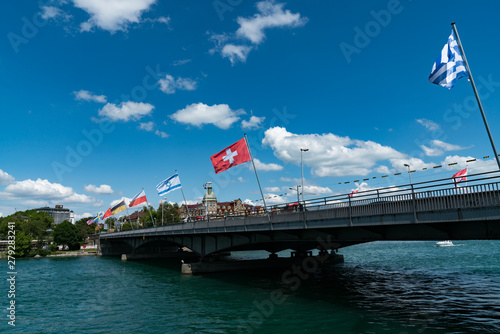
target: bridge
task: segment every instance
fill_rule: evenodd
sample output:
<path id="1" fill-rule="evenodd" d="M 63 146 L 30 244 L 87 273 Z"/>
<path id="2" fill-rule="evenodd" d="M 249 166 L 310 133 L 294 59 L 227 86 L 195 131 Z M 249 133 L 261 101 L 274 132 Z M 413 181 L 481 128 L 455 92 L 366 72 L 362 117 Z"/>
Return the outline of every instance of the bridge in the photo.
<path id="1" fill-rule="evenodd" d="M 231 216 L 221 220 L 200 221 L 111 233 L 104 233 L 99 236 L 101 255 L 122 256 L 133 259 L 180 255 L 204 260 L 225 252 L 247 250 L 265 250 L 272 254 L 289 249 L 300 255 L 314 249 L 333 253 L 344 247 L 379 240 L 451 240 L 500 239 L 500 172 L 494 171 L 468 176 L 468 181 L 456 185 L 450 178 L 378 189 L 351 194 L 344 194 L 307 200 L 299 205 L 284 204 L 275 207 L 267 214 L 259 215 Z"/>

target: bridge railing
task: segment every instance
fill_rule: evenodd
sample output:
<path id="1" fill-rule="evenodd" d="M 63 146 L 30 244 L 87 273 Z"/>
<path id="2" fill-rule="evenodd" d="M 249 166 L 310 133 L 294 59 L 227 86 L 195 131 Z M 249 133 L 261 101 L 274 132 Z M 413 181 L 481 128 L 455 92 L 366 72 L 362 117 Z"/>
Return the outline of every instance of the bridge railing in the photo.
<path id="1" fill-rule="evenodd" d="M 140 229 L 141 233 L 168 231 L 172 233 L 225 232 L 244 229 L 245 231 L 267 226 L 272 229 L 274 224 L 281 224 L 286 223 L 291 226 L 307 226 L 307 221 L 316 221 L 337 219 L 351 220 L 356 217 L 375 216 L 393 214 L 413 213 L 416 222 L 418 213 L 445 210 L 500 206 L 500 175 L 498 171 L 483 173 L 468 175 L 467 183 L 461 183 L 459 187 L 449 179 L 442 179 L 398 186 L 361 191 L 355 194 L 339 194 L 322 198 L 308 199 L 303 203 L 285 203 L 274 207 L 267 214 L 230 216 L 220 220 L 200 221 L 162 226 L 155 228 Z M 119 232 L 133 235 L 137 230 Z"/>
<path id="2" fill-rule="evenodd" d="M 392 214 L 427 211 L 492 206 L 500 206 L 500 176 L 498 171 L 468 175 L 468 182 L 459 186 L 449 179 L 443 179 L 378 189 L 373 189 L 352 194 L 342 194 L 333 196 L 307 200 L 304 205 L 307 217 L 316 216 L 313 211 L 324 211 L 321 217 L 325 219 L 330 218 L 340 218 L 373 215 Z"/>

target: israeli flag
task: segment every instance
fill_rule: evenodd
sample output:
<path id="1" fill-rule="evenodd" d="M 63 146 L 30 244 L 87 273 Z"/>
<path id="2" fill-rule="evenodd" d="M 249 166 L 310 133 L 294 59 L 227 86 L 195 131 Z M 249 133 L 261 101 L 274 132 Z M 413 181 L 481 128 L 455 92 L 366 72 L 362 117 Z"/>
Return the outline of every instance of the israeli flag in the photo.
<path id="1" fill-rule="evenodd" d="M 181 185 L 179 177 L 177 173 L 172 176 L 159 183 L 156 187 L 159 196 L 163 196 L 172 191 L 181 188 Z"/>
<path id="2" fill-rule="evenodd" d="M 456 80 L 462 77 L 468 77 L 468 74 L 461 52 L 457 43 L 454 31 L 452 29 L 452 32 L 448 39 L 448 41 L 443 48 L 440 55 L 437 59 L 433 66 L 429 79 L 430 82 L 450 89 L 455 85 Z"/>

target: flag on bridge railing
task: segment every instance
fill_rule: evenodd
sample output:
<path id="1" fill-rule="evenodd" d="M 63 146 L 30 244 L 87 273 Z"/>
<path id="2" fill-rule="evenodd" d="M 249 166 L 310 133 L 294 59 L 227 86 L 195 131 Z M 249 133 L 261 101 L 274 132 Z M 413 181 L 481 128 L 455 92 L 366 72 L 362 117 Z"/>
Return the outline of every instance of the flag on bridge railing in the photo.
<path id="1" fill-rule="evenodd" d="M 143 190 L 136 195 L 132 199 L 129 204 L 129 208 L 140 204 L 148 201 L 147 200 L 144 190 Z"/>
<path id="2" fill-rule="evenodd" d="M 181 184 L 180 179 L 177 173 L 172 176 L 164 180 L 157 185 L 156 188 L 159 196 L 163 196 L 172 191 L 181 188 Z"/>
<path id="3" fill-rule="evenodd" d="M 469 75 L 467 70 L 453 30 L 452 32 L 448 39 L 448 40 L 434 64 L 429 79 L 430 82 L 450 89 L 455 85 L 456 80 L 462 77 L 468 77 Z"/>
<path id="4" fill-rule="evenodd" d="M 218 153 L 217 153 L 210 157 L 216 174 L 226 170 L 234 166 L 241 164 L 245 162 L 251 161 L 251 157 L 247 145 L 245 138 L 244 138 L 231 145 Z"/>
<path id="5" fill-rule="evenodd" d="M 467 168 L 464 169 L 454 174 L 452 177 L 454 179 L 454 183 L 456 184 L 462 181 L 467 181 Z"/>

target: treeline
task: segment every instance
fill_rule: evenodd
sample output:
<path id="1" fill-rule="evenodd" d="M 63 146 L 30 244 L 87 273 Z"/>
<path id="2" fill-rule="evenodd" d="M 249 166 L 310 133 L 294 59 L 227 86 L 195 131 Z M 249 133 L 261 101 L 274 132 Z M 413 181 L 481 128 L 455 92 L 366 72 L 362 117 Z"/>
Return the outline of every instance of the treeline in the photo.
<path id="1" fill-rule="evenodd" d="M 27 257 L 38 255 L 45 256 L 56 250 L 58 245 L 64 245 L 68 246 L 69 250 L 78 250 L 88 236 L 96 233 L 96 223 L 88 225 L 87 221 L 93 217 L 85 217 L 76 221 L 74 225 L 67 221 L 55 225 L 52 216 L 45 212 L 37 212 L 34 210 L 27 210 L 25 211 L 19 211 L 6 217 L 0 217 L 0 240 L 8 240 L 13 225 L 8 222 L 14 222 L 15 238 L 15 252 L 16 258 Z M 151 218 L 153 218 L 157 227 L 162 225 L 162 210 L 163 212 L 163 225 L 181 223 L 178 204 L 162 203 L 156 211 L 151 205 L 147 210 L 144 206 L 140 211 L 139 220 L 127 221 L 121 226 L 121 230 L 126 230 L 150 227 L 154 226 Z M 105 222 L 111 228 L 115 228 L 115 224 L 117 220 L 115 217 L 109 217 Z"/>

